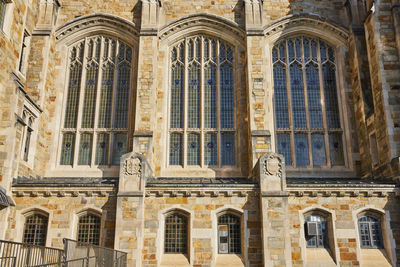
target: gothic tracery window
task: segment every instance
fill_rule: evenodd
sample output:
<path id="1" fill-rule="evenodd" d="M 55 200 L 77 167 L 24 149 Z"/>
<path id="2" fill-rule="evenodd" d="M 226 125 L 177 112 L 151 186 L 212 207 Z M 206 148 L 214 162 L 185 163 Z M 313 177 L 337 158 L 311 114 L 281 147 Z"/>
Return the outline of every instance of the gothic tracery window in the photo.
<path id="1" fill-rule="evenodd" d="M 343 149 L 343 133 L 340 120 L 337 91 L 335 53 L 334 48 L 320 39 L 307 36 L 300 36 L 282 40 L 276 43 L 272 50 L 274 86 L 275 116 L 275 122 L 277 141 L 277 151 L 285 156 L 286 165 L 297 167 L 324 167 L 341 166 L 345 164 Z"/>
<path id="2" fill-rule="evenodd" d="M 61 156 L 60 165 L 119 165 L 120 157 L 126 152 L 128 123 L 128 113 L 131 72 L 131 65 L 133 57 L 133 52 L 132 48 L 120 40 L 115 38 L 104 36 L 95 36 L 85 39 L 74 45 L 70 50 L 70 55 L 68 88 L 62 132 Z"/>
<path id="3" fill-rule="evenodd" d="M 192 166 L 219 166 L 236 165 L 235 153 L 236 147 L 236 135 L 234 113 L 234 48 L 222 40 L 203 35 L 198 35 L 184 40 L 173 47 L 171 53 L 170 111 L 169 128 L 169 165 Z"/>

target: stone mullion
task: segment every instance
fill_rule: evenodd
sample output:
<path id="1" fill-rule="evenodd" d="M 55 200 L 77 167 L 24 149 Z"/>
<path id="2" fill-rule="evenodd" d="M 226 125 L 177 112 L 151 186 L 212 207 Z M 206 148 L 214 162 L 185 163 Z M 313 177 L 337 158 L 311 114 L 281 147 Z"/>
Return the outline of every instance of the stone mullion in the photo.
<path id="1" fill-rule="evenodd" d="M 91 167 L 95 165 L 96 152 L 96 146 L 98 134 L 97 128 L 98 126 L 98 119 L 100 102 L 101 90 L 103 67 L 104 61 L 103 63 L 104 43 L 104 37 L 100 37 L 100 52 L 98 66 L 98 77 L 96 89 L 96 94 L 94 120 L 94 121 L 92 143 Z M 96 45 L 97 47 L 97 42 Z"/>
<path id="2" fill-rule="evenodd" d="M 183 167 L 187 167 L 187 138 L 188 130 L 187 132 L 188 122 L 188 101 L 187 103 L 188 97 L 188 46 L 187 44 L 189 40 L 187 37 L 184 42 L 184 74 L 183 81 L 184 79 L 183 100 L 183 112 L 182 116 L 183 120 L 183 126 L 182 147 L 182 152 L 183 154 L 182 159 L 182 163 Z"/>
<path id="3" fill-rule="evenodd" d="M 329 149 L 329 133 L 327 123 L 326 114 L 325 101 L 323 77 L 323 73 L 321 57 L 320 52 L 320 42 L 316 41 L 317 46 L 316 44 L 317 60 L 319 77 L 321 100 L 321 107 L 323 118 L 324 133 L 325 149 L 326 159 L 327 163 L 327 167 L 329 168 L 331 167 L 331 163 Z"/>
<path id="4" fill-rule="evenodd" d="M 79 148 L 81 132 L 81 123 L 83 114 L 83 106 L 85 90 L 86 79 L 86 75 L 88 64 L 87 55 L 88 57 L 88 38 L 85 38 L 84 45 L 83 47 L 84 51 L 82 62 L 82 71 L 80 85 L 79 100 L 77 116 L 76 129 L 75 143 L 73 159 L 73 167 L 76 167 L 78 164 Z"/>
<path id="5" fill-rule="evenodd" d="M 286 63 L 285 61 L 286 69 L 286 78 L 287 76 L 286 82 L 287 94 L 289 122 L 291 148 L 292 166 L 296 166 L 295 144 L 294 137 L 293 117 L 292 110 L 292 104 L 291 89 L 290 68 L 289 55 L 287 42 L 286 40 L 284 44 L 285 48 L 285 55 Z"/>
<path id="6" fill-rule="evenodd" d="M 216 95 L 217 117 L 216 115 L 217 121 L 217 165 L 218 167 L 222 167 L 222 146 L 221 125 L 220 127 L 221 121 L 221 109 L 220 102 L 221 96 L 220 75 L 220 67 L 221 69 L 220 62 L 220 42 L 221 41 L 217 40 L 215 41 L 216 47 Z M 212 52 L 211 55 L 212 57 Z"/>
<path id="7" fill-rule="evenodd" d="M 200 139 L 200 166 L 204 168 L 204 159 L 205 151 L 204 146 L 205 140 L 204 142 L 205 137 L 204 124 L 204 93 L 205 87 L 204 68 L 205 64 L 204 59 L 204 37 L 199 36 L 201 37 L 197 37 L 200 39 L 200 89 L 200 102 L 201 100 L 200 107 L 200 128 L 201 132 Z M 196 43 L 196 47 L 197 49 L 197 45 Z"/>
<path id="8" fill-rule="evenodd" d="M 309 166 L 313 167 L 312 148 L 312 144 L 311 131 L 309 113 L 308 96 L 307 92 L 308 92 L 306 76 L 306 72 L 307 66 L 305 61 L 304 52 L 304 42 L 302 37 L 301 40 L 301 55 L 302 65 L 303 87 L 304 98 L 305 104 L 306 118 L 307 130 L 308 146 L 309 162 Z"/>
<path id="9" fill-rule="evenodd" d="M 118 82 L 118 66 L 119 68 L 118 59 L 119 47 L 120 43 L 116 39 L 115 45 L 114 66 L 113 89 L 112 87 L 111 109 L 110 124 L 109 146 L 108 153 L 108 163 L 111 167 L 112 163 L 112 156 L 114 141 L 114 126 L 113 128 L 114 121 L 115 105 L 116 97 Z M 110 46 L 112 46 L 112 42 L 110 42 Z M 110 53 L 110 54 L 112 58 L 111 52 Z"/>

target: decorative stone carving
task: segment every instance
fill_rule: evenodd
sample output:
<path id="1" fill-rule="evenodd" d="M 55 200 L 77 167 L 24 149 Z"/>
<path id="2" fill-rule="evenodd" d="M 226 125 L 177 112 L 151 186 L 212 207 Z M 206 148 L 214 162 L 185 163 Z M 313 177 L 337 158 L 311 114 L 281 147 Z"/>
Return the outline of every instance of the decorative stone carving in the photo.
<path id="1" fill-rule="evenodd" d="M 124 169 L 125 175 L 127 175 L 140 176 L 141 172 L 141 162 L 139 158 L 130 158 L 124 161 Z"/>
<path id="2" fill-rule="evenodd" d="M 277 176 L 281 178 L 282 176 L 282 163 L 280 158 L 272 154 L 271 154 L 266 158 L 264 160 L 264 166 L 263 171 L 264 169 L 264 174 L 268 175 L 272 175 Z"/>

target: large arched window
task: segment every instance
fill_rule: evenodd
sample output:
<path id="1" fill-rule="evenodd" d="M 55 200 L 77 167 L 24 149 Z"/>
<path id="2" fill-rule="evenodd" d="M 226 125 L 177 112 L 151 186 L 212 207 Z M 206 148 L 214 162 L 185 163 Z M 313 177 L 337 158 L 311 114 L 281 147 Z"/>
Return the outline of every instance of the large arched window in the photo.
<path id="1" fill-rule="evenodd" d="M 77 240 L 80 242 L 88 243 L 96 245 L 99 245 L 100 241 L 100 233 L 101 221 L 101 217 L 94 214 L 89 213 L 79 217 L 78 230 L 78 236 Z"/>
<path id="2" fill-rule="evenodd" d="M 343 133 L 340 120 L 338 101 L 336 75 L 336 63 L 335 50 L 332 46 L 318 38 L 307 36 L 299 36 L 278 41 L 272 49 L 273 66 L 275 113 L 275 124 L 277 140 L 277 151 L 285 156 L 286 165 L 296 167 L 330 167 L 345 164 L 343 149 Z"/>
<path id="3" fill-rule="evenodd" d="M 120 156 L 126 153 L 129 97 L 131 80 L 131 64 L 133 57 L 133 52 L 132 48 L 120 40 L 115 38 L 99 35 L 83 39 L 70 49 L 69 60 L 68 88 L 65 105 L 65 114 L 62 126 L 62 137 L 60 165 L 119 165 Z"/>
<path id="4" fill-rule="evenodd" d="M 202 35 L 192 37 L 187 38 L 172 48 L 171 53 L 170 109 L 169 128 L 169 165 L 192 166 L 214 166 L 219 167 L 236 164 L 235 154 L 236 146 L 236 136 L 234 112 L 234 47 L 219 39 Z"/>
<path id="5" fill-rule="evenodd" d="M 240 217 L 230 213 L 226 213 L 218 217 L 218 250 L 220 254 L 241 254 L 241 219 Z"/>
<path id="6" fill-rule="evenodd" d="M 165 253 L 179 253 L 186 254 L 188 251 L 188 218 L 184 215 L 178 212 L 174 212 L 166 216 L 165 221 L 165 238 L 164 249 Z"/>
<path id="7" fill-rule="evenodd" d="M 46 242 L 47 231 L 48 221 L 48 217 L 44 215 L 36 213 L 35 213 L 31 215 L 30 215 L 25 218 L 24 233 L 23 239 L 23 243 L 26 243 L 36 245 L 45 246 Z"/>
<path id="8" fill-rule="evenodd" d="M 361 248 L 383 248 L 382 236 L 381 223 L 380 219 L 378 217 L 368 214 L 367 214 L 358 218 L 358 222 Z"/>

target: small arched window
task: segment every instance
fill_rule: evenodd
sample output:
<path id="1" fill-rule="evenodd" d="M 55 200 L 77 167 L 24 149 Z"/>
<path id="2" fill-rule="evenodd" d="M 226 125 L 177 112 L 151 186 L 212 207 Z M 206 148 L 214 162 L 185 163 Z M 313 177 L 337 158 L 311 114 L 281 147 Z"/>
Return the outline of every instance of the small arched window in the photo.
<path id="1" fill-rule="evenodd" d="M 218 217 L 218 248 L 220 254 L 241 254 L 241 218 L 233 214 L 228 213 L 222 215 Z"/>
<path id="2" fill-rule="evenodd" d="M 234 112 L 234 48 L 227 43 L 217 38 L 202 35 L 187 38 L 172 48 L 170 57 L 171 61 L 169 138 L 169 165 L 190 166 L 212 166 L 219 167 L 236 165 L 236 134 Z"/>
<path id="3" fill-rule="evenodd" d="M 25 221 L 24 230 L 23 243 L 33 244 L 34 245 L 45 246 L 46 242 L 47 231 L 48 221 L 48 217 L 44 215 L 35 213 L 26 217 Z"/>
<path id="4" fill-rule="evenodd" d="M 185 215 L 178 213 L 173 213 L 168 215 L 165 219 L 165 240 L 164 249 L 165 253 L 178 253 L 187 254 L 188 242 L 188 228 L 187 223 L 188 225 L 188 219 Z"/>
<path id="5" fill-rule="evenodd" d="M 358 222 L 361 248 L 367 248 L 365 249 L 374 248 L 383 248 L 382 236 L 381 223 L 380 219 L 378 217 L 368 214 L 367 214 L 358 218 Z"/>
<path id="6" fill-rule="evenodd" d="M 340 120 L 337 91 L 335 49 L 323 40 L 308 36 L 299 36 L 282 40 L 276 43 L 272 50 L 275 112 L 275 120 L 277 151 L 285 157 L 286 165 L 296 167 L 324 167 L 341 166 L 345 164 L 343 149 L 343 133 Z"/>
<path id="7" fill-rule="evenodd" d="M 90 214 L 83 215 L 79 217 L 78 230 L 78 236 L 77 240 L 80 242 L 88 243 L 96 245 L 99 245 L 100 241 L 100 233 L 101 221 L 101 217 L 93 214 L 88 213 Z"/>
<path id="8" fill-rule="evenodd" d="M 328 229 L 327 220 L 324 216 L 317 214 L 313 214 L 308 216 L 305 218 L 305 235 L 308 249 L 309 248 L 327 248 L 329 247 L 328 236 Z"/>
<path id="9" fill-rule="evenodd" d="M 129 97 L 131 80 L 131 65 L 133 58 L 133 49 L 119 39 L 105 36 L 94 36 L 85 39 L 76 44 L 70 49 L 69 60 L 69 69 L 68 88 L 65 106 L 65 113 L 62 128 L 62 137 L 60 165 L 119 165 L 120 158 L 126 151 L 127 141 Z"/>

